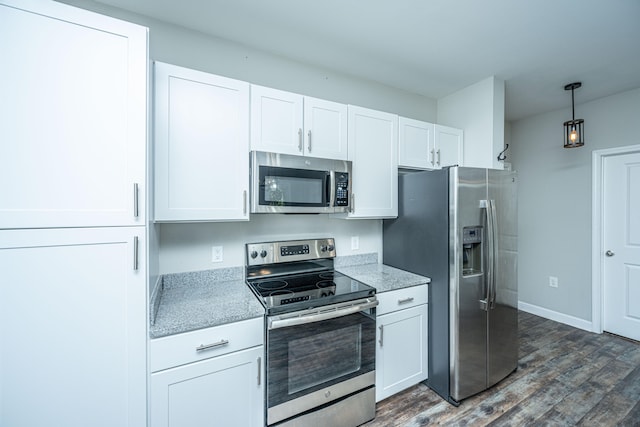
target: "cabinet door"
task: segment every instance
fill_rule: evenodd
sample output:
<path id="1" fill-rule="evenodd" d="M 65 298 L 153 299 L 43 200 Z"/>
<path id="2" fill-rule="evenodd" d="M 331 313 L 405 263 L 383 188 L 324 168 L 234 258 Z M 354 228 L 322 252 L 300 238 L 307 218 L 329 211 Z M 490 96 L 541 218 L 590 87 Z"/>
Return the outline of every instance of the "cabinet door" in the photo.
<path id="1" fill-rule="evenodd" d="M 452 128 L 436 124 L 434 138 L 435 142 L 436 154 L 435 158 L 436 162 L 435 167 L 438 168 L 456 165 L 463 165 L 463 130 Z"/>
<path id="2" fill-rule="evenodd" d="M 397 217 L 397 206 L 398 186 L 397 182 L 398 166 L 398 115 L 348 105 L 348 145 L 349 159 L 353 162 L 352 211 L 348 218 L 390 218 Z"/>
<path id="3" fill-rule="evenodd" d="M 189 364 L 152 374 L 150 390 L 150 408 L 151 426 L 156 427 L 199 427 L 203 426 L 248 427 L 264 427 L 263 345 L 253 348 Z"/>
<path id="4" fill-rule="evenodd" d="M 0 220 L 1 228 L 66 227 L 120 225 L 144 225 L 145 198 L 147 67 L 147 29 L 142 27 L 54 2 L 26 2 L 10 0 L 0 6 L 3 39 L 11 42 L 0 43 L 0 55 L 3 65 L 0 69 Z"/>
<path id="5" fill-rule="evenodd" d="M 251 150 L 263 151 L 287 154 L 300 155 L 304 154 L 303 147 L 303 96 L 296 94 L 251 84 Z"/>
<path id="6" fill-rule="evenodd" d="M 0 231 L 0 261 L 3 277 L 0 283 L 0 341 L 2 345 L 2 362 L 0 366 L 0 426 L 142 426 L 146 425 L 146 328 L 145 231 L 144 227 L 109 227 L 103 228 L 17 230 Z M 135 257 L 136 237 L 140 243 Z"/>
<path id="7" fill-rule="evenodd" d="M 155 78 L 155 210 L 154 217 L 156 221 L 193 221 L 248 220 L 249 150 L 249 84 L 243 82 L 163 63 L 156 62 L 154 66 Z"/>
<path id="8" fill-rule="evenodd" d="M 305 97 L 304 100 L 304 149 L 305 155 L 315 157 L 343 160 L 347 160 L 348 155 L 347 144 L 347 105 L 309 97 Z"/>
<path id="9" fill-rule="evenodd" d="M 427 303 L 414 307 L 398 311 L 378 317 L 377 322 L 378 329 L 377 334 L 376 371 L 376 402 L 381 400 L 418 383 L 426 379 L 428 374 L 427 363 Z"/>
<path id="10" fill-rule="evenodd" d="M 399 152 L 398 161 L 399 167 L 418 169 L 430 169 L 434 168 L 435 162 L 434 135 L 434 124 L 402 117 L 399 117 Z"/>

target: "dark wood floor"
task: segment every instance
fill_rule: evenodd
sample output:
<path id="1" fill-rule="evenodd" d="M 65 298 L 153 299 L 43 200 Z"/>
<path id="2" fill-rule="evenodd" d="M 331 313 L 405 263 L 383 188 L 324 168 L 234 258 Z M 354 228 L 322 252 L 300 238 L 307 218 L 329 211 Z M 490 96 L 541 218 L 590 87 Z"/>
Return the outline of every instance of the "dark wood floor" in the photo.
<path id="1" fill-rule="evenodd" d="M 640 426 L 640 344 L 607 334 L 594 334 L 520 311 L 519 322 L 520 349 L 518 369 L 503 381 L 489 390 L 463 401 L 459 407 L 452 406 L 421 383 L 377 404 L 376 419 L 363 425 L 367 427 L 411 427 L 431 425 L 470 426 Z"/>

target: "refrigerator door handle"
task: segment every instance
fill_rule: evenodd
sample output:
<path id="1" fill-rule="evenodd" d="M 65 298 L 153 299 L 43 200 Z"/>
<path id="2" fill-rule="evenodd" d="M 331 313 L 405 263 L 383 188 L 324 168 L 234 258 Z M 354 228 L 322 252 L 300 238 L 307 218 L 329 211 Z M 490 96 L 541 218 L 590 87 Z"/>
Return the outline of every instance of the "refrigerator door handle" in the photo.
<path id="1" fill-rule="evenodd" d="M 489 265 L 488 282 L 488 304 L 490 309 L 496 308 L 495 307 L 497 279 L 496 275 L 497 271 L 497 230 L 498 226 L 497 222 L 496 205 L 495 200 L 488 200 L 487 212 L 488 234 Z"/>
<path id="2" fill-rule="evenodd" d="M 495 264 L 497 259 L 496 252 L 496 233 L 497 229 L 496 218 L 495 200 L 480 200 L 479 208 L 486 209 L 486 227 L 487 231 L 486 236 L 487 240 L 486 273 L 485 299 L 480 300 L 480 306 L 482 310 L 487 311 L 495 307 L 496 281 L 495 275 L 496 271 Z"/>

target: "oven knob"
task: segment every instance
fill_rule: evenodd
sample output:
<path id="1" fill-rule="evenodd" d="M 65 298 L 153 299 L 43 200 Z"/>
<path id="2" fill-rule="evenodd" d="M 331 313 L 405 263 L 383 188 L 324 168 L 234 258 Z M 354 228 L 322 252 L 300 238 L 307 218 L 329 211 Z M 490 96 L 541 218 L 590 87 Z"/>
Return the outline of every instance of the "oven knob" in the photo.
<path id="1" fill-rule="evenodd" d="M 254 259 L 258 256 L 258 252 L 254 250 L 255 251 L 251 251 L 250 255 L 252 259 Z"/>
<path id="2" fill-rule="evenodd" d="M 267 256 L 267 252 L 266 250 L 262 250 L 260 253 L 260 255 L 263 259 L 264 258 Z"/>
<path id="3" fill-rule="evenodd" d="M 330 252 L 334 250 L 335 248 L 333 245 L 329 245 L 327 248 L 328 251 Z"/>
<path id="4" fill-rule="evenodd" d="M 321 245 L 320 249 L 322 253 L 323 252 L 326 252 L 328 250 L 328 246 L 326 245 Z"/>

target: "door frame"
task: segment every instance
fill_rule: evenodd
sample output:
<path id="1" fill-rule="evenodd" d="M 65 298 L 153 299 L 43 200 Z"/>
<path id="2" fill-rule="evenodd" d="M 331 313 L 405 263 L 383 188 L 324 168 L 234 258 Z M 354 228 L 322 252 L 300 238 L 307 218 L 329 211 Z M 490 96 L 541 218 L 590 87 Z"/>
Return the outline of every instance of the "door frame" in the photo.
<path id="1" fill-rule="evenodd" d="M 606 149 L 592 151 L 592 331 L 598 333 L 603 333 L 603 307 L 604 301 L 603 294 L 604 290 L 603 285 L 603 266 L 604 258 L 601 256 L 605 249 L 603 245 L 604 240 L 603 207 L 604 200 L 603 196 L 604 162 L 607 157 L 627 154 L 640 153 L 640 144 Z"/>

